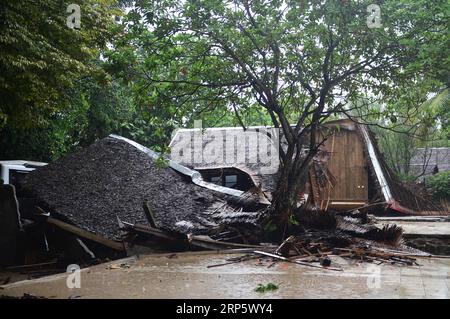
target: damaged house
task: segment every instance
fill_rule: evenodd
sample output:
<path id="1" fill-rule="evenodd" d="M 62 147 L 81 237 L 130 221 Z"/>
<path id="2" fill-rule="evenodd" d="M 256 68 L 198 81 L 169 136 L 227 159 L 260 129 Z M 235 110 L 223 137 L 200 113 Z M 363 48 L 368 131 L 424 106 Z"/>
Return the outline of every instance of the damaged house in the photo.
<path id="1" fill-rule="evenodd" d="M 383 211 L 397 213 L 415 215 L 425 215 L 442 214 L 443 208 L 436 204 L 411 192 L 400 183 L 387 165 L 377 145 L 376 138 L 367 126 L 358 124 L 349 119 L 331 121 L 322 125 L 321 134 L 326 140 L 311 166 L 303 192 L 299 197 L 299 201 L 306 200 L 308 205 L 323 210 L 333 209 L 339 211 L 353 209 L 367 205 L 378 204 L 384 207 Z M 245 131 L 241 128 L 183 129 L 178 130 L 171 141 L 172 158 L 187 166 L 200 172 L 205 180 L 210 182 L 244 191 L 258 185 L 269 200 L 276 185 L 277 175 L 276 171 L 265 172 L 261 168 L 268 164 L 256 157 L 257 152 L 259 157 L 267 149 L 269 153 L 274 148 L 264 141 L 264 145 L 254 145 L 255 141 L 260 144 L 262 139 L 252 139 L 252 135 L 261 131 L 269 131 L 274 129 L 263 127 L 252 127 Z M 201 154 L 207 154 L 202 159 Z M 260 151 L 259 146 L 265 150 Z"/>
<path id="2" fill-rule="evenodd" d="M 216 128 L 212 129 L 182 129 L 177 131 L 171 143 L 172 152 L 170 160 L 133 141 L 120 136 L 112 135 L 76 152 L 17 178 L 15 186 L 5 184 L 0 192 L 3 204 L 0 216 L 9 230 L 1 238 L 1 247 L 13 247 L 5 264 L 35 264 L 55 258 L 64 263 L 109 259 L 144 252 L 242 248 L 274 251 L 272 245 L 260 246 L 266 238 L 265 222 L 277 179 L 278 159 L 276 139 L 283 140 L 273 130 L 255 145 L 251 132 L 261 132 L 264 128 L 252 128 L 245 132 L 240 128 Z M 379 152 L 374 136 L 367 128 L 347 120 L 342 120 L 323 124 L 322 133 L 328 137 L 312 164 L 303 189 L 298 198 L 298 205 L 316 213 L 304 216 L 301 222 L 303 228 L 294 231 L 307 237 L 295 237 L 296 245 L 304 245 L 325 240 L 328 250 L 334 246 L 345 247 L 367 245 L 367 240 L 386 241 L 394 245 L 401 245 L 402 230 L 394 226 L 380 229 L 369 223 L 366 215 L 347 211 L 360 207 L 382 207 L 378 212 L 393 212 L 405 214 L 429 214 L 442 213 L 441 208 L 407 190 L 394 178 Z M 231 155 L 225 159 L 219 150 L 230 142 L 227 138 L 229 131 L 237 148 L 232 148 Z M 328 233 L 303 231 L 318 224 L 328 229 Z M 359 250 L 351 256 L 361 257 L 367 250 Z M 303 246 L 314 251 L 318 247 Z"/>
<path id="3" fill-rule="evenodd" d="M 119 136 L 112 135 L 89 146 L 17 179 L 16 191 L 14 185 L 3 185 L 0 193 L 3 206 L 0 217 L 11 236 L 2 236 L 2 247 L 17 247 L 17 233 L 27 232 L 27 242 L 21 244 L 28 249 L 16 249 L 21 253 L 13 258 L 20 263 L 35 263 L 46 259 L 49 252 L 54 251 L 63 252 L 78 260 L 102 257 L 114 258 L 132 254 L 129 250 L 141 242 L 138 233 L 164 239 L 173 250 L 236 247 L 232 243 L 215 245 L 215 241 L 194 236 L 208 234 L 210 238 L 231 239 L 241 236 L 240 230 L 256 232 L 260 231 L 258 222 L 261 217 L 260 209 L 269 203 L 257 193 L 241 191 L 204 182 L 197 172 L 171 161 L 163 165 L 157 164 L 160 155 L 133 141 Z M 158 249 L 158 245 L 146 245 Z M 132 230 L 133 234 L 127 234 L 127 230 Z M 14 263 L 9 257 L 9 264 Z"/>

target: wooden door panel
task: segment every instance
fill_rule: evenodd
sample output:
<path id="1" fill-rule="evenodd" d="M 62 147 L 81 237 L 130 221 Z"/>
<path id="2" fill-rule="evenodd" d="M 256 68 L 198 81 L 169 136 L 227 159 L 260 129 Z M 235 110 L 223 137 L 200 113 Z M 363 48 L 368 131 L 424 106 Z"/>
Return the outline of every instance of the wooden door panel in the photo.
<path id="1" fill-rule="evenodd" d="M 336 200 L 359 201 L 367 201 L 368 197 L 368 173 L 366 168 L 362 141 L 356 131 L 341 131 L 335 133 L 334 140 L 331 138 L 327 140 L 324 148 L 331 153 L 328 163 L 329 169 L 336 179 L 336 184 L 331 193 L 330 200 Z M 328 199 L 328 194 L 322 194 L 322 199 Z"/>

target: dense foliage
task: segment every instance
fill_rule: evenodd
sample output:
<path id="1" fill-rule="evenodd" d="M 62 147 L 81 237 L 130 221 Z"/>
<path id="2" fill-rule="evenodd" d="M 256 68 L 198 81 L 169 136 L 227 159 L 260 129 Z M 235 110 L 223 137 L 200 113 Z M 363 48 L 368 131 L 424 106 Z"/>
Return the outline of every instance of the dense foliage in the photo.
<path id="1" fill-rule="evenodd" d="M 56 159 L 80 146 L 87 145 L 111 133 L 116 133 L 131 137 L 143 143 L 161 145 L 166 144 L 170 135 L 160 124 L 164 122 L 137 107 L 130 87 L 121 80 L 115 78 L 105 67 L 105 60 L 102 56 L 107 48 L 121 35 L 122 26 L 113 18 L 124 15 L 119 4 L 128 3 L 124 0 L 119 3 L 112 0 L 94 0 L 72 1 L 47 0 L 43 1 L 9 1 L 2 5 L 0 12 L 0 159 L 29 159 L 47 161 Z M 66 11 L 68 5 L 74 2 L 80 4 L 81 26 L 78 30 L 67 27 L 66 20 L 70 13 Z"/>
<path id="2" fill-rule="evenodd" d="M 428 178 L 426 182 L 428 187 L 431 189 L 433 194 L 436 198 L 443 199 L 450 201 L 450 171 L 446 171 L 448 172 L 442 172 Z"/>
<path id="3" fill-rule="evenodd" d="M 95 67 L 94 61 L 98 58 L 100 51 L 111 38 L 112 17 L 114 12 L 109 0 L 98 1 L 94 0 L 86 0 L 80 1 L 82 12 L 81 18 L 82 23 L 80 29 L 72 29 L 67 26 L 66 21 L 69 15 L 66 11 L 68 6 L 72 1 L 49 0 L 39 1 L 7 1 L 3 3 L 0 13 L 0 27 L 1 31 L 0 44 L 0 128 L 6 124 L 17 127 L 29 127 L 38 125 L 47 120 L 47 116 L 55 113 L 68 104 L 68 91 L 80 77 L 90 75 L 100 77 L 104 77 L 102 70 Z"/>
<path id="4" fill-rule="evenodd" d="M 174 122 L 190 125 L 194 118 L 212 112 L 217 116 L 223 112 L 232 111 L 242 126 L 247 125 L 242 118 L 242 113 L 259 111 L 276 127 L 281 129 L 287 143 L 287 149 L 280 149 L 281 169 L 274 201 L 275 210 L 287 216 L 294 206 L 299 184 L 320 144 L 317 133 L 318 125 L 334 117 L 353 116 L 358 121 L 370 122 L 382 126 L 414 126 L 431 116 L 413 116 L 427 99 L 430 92 L 437 92 L 447 85 L 449 55 L 448 23 L 449 5 L 448 1 L 431 1 L 387 0 L 379 3 L 383 17 L 381 26 L 373 28 L 368 23 L 368 9 L 373 1 L 334 1 L 192 0 L 182 1 L 160 0 L 156 1 L 136 1 L 125 21 L 125 34 L 108 55 L 109 60 L 117 67 L 116 71 L 142 92 L 143 102 L 151 107 L 160 106 L 173 115 Z M 306 148 L 301 139 L 305 137 L 309 139 Z"/>
<path id="5" fill-rule="evenodd" d="M 381 146 L 393 170 L 400 176 L 409 177 L 408 164 L 417 147 L 448 146 L 450 131 L 449 75 L 450 43 L 448 28 L 450 6 L 447 0 L 391 0 L 377 1 L 381 9 L 381 27 L 368 26 L 368 7 L 373 1 L 291 0 L 194 0 L 178 1 L 50 0 L 36 1 L 26 0 L 5 2 L 0 11 L 0 159 L 54 160 L 66 153 L 113 133 L 124 135 L 163 152 L 167 150 L 171 132 L 176 126 L 192 127 L 194 120 L 202 119 L 204 126 L 274 125 L 280 127 L 288 140 L 289 147 L 281 152 L 285 181 L 279 188 L 283 202 L 297 190 L 293 187 L 317 148 L 314 132 L 319 124 L 327 120 L 351 116 L 356 121 L 373 124 Z M 81 9 L 81 29 L 67 28 L 67 4 L 78 3 Z M 295 142 L 307 132 L 312 132 L 306 160 L 299 157 L 303 147 Z"/>

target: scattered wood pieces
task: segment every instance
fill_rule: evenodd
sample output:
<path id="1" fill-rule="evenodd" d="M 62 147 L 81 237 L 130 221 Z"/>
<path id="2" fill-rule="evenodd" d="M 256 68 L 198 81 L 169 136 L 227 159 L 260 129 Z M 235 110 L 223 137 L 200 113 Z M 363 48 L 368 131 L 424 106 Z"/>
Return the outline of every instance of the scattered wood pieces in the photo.
<path id="1" fill-rule="evenodd" d="M 408 265 L 417 265 L 416 259 L 406 255 L 397 253 L 383 251 L 375 249 L 365 248 L 351 248 L 347 249 L 343 248 L 336 248 L 335 251 L 342 251 L 346 253 L 339 256 L 348 258 L 357 259 L 363 261 L 370 261 L 368 262 L 379 261 L 397 263 Z"/>
<path id="2" fill-rule="evenodd" d="M 184 247 L 189 248 L 205 250 L 220 250 L 236 248 L 247 248 L 260 249 L 265 247 L 257 245 L 242 244 L 222 241 L 212 239 L 206 236 L 187 235 L 170 233 L 163 230 L 157 229 L 147 225 L 137 224 L 133 224 L 122 222 L 124 228 L 130 232 L 136 232 L 139 234 L 146 236 L 155 237 L 161 240 L 177 244 Z"/>
<path id="3" fill-rule="evenodd" d="M 307 263 L 296 260 L 294 260 L 281 256 L 271 253 L 260 251 L 254 251 L 254 253 L 273 258 L 282 260 L 288 262 L 310 267 L 324 269 L 336 271 L 342 271 L 342 269 L 341 268 L 327 267 L 320 266 Z"/>

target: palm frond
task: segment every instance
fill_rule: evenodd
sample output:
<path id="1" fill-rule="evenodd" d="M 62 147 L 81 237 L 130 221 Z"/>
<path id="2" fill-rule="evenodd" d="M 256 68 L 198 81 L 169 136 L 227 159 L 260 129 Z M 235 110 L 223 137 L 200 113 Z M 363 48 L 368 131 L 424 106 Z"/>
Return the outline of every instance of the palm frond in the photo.
<path id="1" fill-rule="evenodd" d="M 422 104 L 422 107 L 426 107 L 432 109 L 438 109 L 444 107 L 446 104 L 450 103 L 450 89 L 446 88 L 432 98 L 426 101 Z"/>

